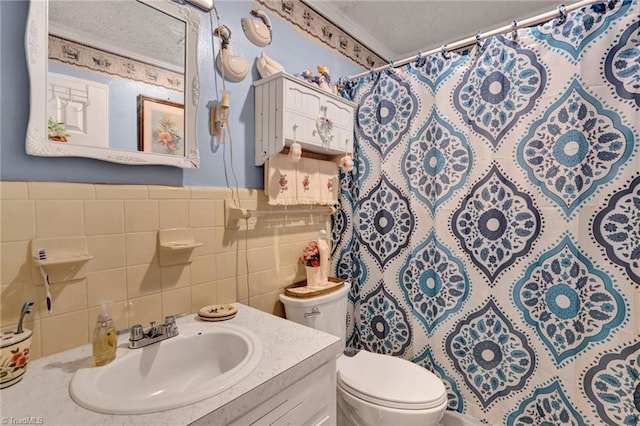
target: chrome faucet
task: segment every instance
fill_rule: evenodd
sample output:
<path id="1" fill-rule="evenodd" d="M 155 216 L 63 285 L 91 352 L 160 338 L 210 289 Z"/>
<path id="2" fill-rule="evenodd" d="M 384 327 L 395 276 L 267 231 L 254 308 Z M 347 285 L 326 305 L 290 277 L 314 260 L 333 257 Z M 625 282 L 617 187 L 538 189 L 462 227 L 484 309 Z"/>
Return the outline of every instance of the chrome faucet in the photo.
<path id="1" fill-rule="evenodd" d="M 146 332 L 141 325 L 134 325 L 130 330 L 129 344 L 128 347 L 132 349 L 138 349 L 169 338 L 177 336 L 179 333 L 174 316 L 166 316 L 164 323 L 157 325 L 155 321 L 151 321 L 149 329 Z"/>

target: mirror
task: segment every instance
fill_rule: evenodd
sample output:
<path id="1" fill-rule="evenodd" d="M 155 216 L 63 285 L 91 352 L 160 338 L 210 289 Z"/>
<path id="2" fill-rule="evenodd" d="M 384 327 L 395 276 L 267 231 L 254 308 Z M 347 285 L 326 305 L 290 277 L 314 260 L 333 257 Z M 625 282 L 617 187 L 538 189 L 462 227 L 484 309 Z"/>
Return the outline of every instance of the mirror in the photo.
<path id="1" fill-rule="evenodd" d="M 200 12 L 167 0 L 126 0 L 117 2 L 88 0 L 31 0 L 25 40 L 31 92 L 30 112 L 26 144 L 26 154 L 40 156 L 66 156 L 85 157 L 126 164 L 155 164 L 196 169 L 199 165 L 199 153 L 196 138 L 196 120 L 199 91 L 196 54 Z"/>

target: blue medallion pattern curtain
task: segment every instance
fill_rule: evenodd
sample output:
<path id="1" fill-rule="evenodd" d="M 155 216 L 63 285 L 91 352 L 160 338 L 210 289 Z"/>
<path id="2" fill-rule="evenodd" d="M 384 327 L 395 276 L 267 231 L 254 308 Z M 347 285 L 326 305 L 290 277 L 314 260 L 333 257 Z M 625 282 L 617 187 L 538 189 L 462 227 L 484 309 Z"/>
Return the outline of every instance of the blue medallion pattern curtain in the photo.
<path id="1" fill-rule="evenodd" d="M 537 27 L 489 38 L 468 52 L 435 55 L 399 68 L 362 78 L 344 88 L 342 94 L 358 103 L 354 172 L 341 174 L 341 207 L 333 222 L 333 254 L 335 273 L 352 282 L 347 329 L 349 346 L 408 359 L 435 373 L 446 383 L 450 408 L 493 424 L 524 425 L 640 425 L 640 0 L 630 0 L 591 5 Z"/>

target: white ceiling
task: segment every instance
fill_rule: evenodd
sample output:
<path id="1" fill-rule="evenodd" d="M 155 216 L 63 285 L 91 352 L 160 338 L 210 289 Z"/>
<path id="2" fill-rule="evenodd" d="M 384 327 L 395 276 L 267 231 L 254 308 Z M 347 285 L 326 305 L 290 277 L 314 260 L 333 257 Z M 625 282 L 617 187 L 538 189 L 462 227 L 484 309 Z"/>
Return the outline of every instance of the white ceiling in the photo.
<path id="1" fill-rule="evenodd" d="M 478 32 L 484 32 L 509 24 L 514 20 L 522 20 L 556 9 L 563 0 L 450 0 L 446 1 L 424 0 L 395 1 L 389 0 L 303 0 L 310 6 L 357 39 L 373 51 L 387 60 L 397 60 L 416 55 L 418 50 L 425 52 L 443 45 L 473 36 Z M 564 1 L 567 5 L 577 1 Z"/>

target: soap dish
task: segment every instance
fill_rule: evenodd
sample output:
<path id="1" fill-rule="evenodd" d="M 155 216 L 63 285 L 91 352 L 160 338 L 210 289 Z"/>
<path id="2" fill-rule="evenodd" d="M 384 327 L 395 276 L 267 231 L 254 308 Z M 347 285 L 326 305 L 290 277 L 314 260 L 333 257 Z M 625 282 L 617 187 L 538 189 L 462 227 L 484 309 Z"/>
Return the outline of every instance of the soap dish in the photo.
<path id="1" fill-rule="evenodd" d="M 198 313 L 199 318 L 206 321 L 222 321 L 231 319 L 235 317 L 237 313 L 237 308 L 231 305 L 227 304 L 218 304 L 216 305 L 212 305 L 201 308 Z"/>
<path id="2" fill-rule="evenodd" d="M 215 318 L 207 317 L 205 317 L 198 315 L 198 318 L 203 321 L 212 322 L 216 322 L 229 320 L 235 318 L 236 315 L 235 314 L 227 316 Z"/>

